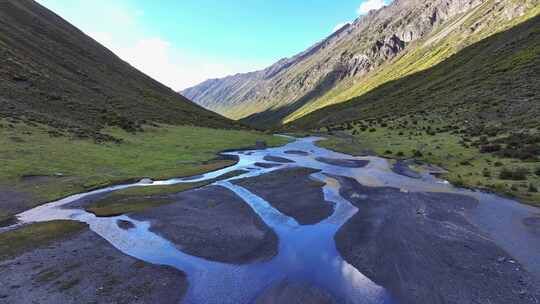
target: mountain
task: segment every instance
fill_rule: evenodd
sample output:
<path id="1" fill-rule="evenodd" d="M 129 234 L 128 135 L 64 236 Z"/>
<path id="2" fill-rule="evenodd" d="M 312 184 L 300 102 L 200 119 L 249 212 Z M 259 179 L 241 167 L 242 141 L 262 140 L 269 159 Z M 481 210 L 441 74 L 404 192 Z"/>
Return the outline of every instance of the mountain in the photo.
<path id="1" fill-rule="evenodd" d="M 540 16 L 536 16 L 508 30 L 493 35 L 465 48 L 442 62 L 430 68 L 399 79 L 388 82 L 360 96 L 345 102 L 320 109 L 287 124 L 285 128 L 302 129 L 316 129 L 322 126 L 341 126 L 347 128 L 354 122 L 365 121 L 377 121 L 382 124 L 389 125 L 404 117 L 416 117 L 416 120 L 427 120 L 445 124 L 450 129 L 461 127 L 466 132 L 475 136 L 491 134 L 494 129 L 499 130 L 494 134 L 505 134 L 509 132 L 524 132 L 540 127 Z M 522 140 L 517 146 L 527 145 L 527 140 Z"/>
<path id="2" fill-rule="evenodd" d="M 539 0 L 514 1 L 510 0 L 395 0 L 391 5 L 370 13 L 345 26 L 307 50 L 293 57 L 281 60 L 268 68 L 260 71 L 209 80 L 197 86 L 185 90 L 181 93 L 203 106 L 231 118 L 240 119 L 252 124 L 264 126 L 275 126 L 296 119 L 325 106 L 342 102 L 363 94 L 385 83 L 431 67 L 449 57 L 465 47 L 493 34 L 505 30 L 539 12 Z"/>
<path id="3" fill-rule="evenodd" d="M 101 137 L 100 130 L 107 126 L 117 126 L 129 131 L 138 130 L 141 124 L 153 122 L 180 125 L 192 125 L 225 128 L 237 127 L 238 124 L 200 107 L 184 97 L 147 76 L 123 61 L 107 49 L 52 12 L 31 0 L 1 0 L 0 5 L 0 93 L 0 118 L 8 118 L 12 121 L 22 121 L 30 123 L 39 123 L 54 127 L 60 132 L 66 132 L 83 137 Z"/>

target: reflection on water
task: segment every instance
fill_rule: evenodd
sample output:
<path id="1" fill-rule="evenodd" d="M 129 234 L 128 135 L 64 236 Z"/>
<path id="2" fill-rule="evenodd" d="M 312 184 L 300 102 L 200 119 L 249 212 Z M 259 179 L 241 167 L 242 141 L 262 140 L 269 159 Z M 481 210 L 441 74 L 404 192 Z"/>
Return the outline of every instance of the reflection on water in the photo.
<path id="1" fill-rule="evenodd" d="M 313 144 L 319 138 L 311 137 L 297 140 L 283 147 L 243 152 L 229 152 L 223 154 L 238 156 L 240 161 L 234 166 L 203 175 L 148 183 L 148 181 L 127 185 L 116 186 L 71 196 L 55 202 L 41 206 L 18 215 L 21 222 L 25 223 L 63 219 L 71 219 L 88 223 L 91 229 L 126 254 L 151 263 L 172 266 L 187 273 L 190 287 L 184 303 L 250 303 L 266 288 L 278 281 L 285 279 L 307 283 L 325 290 L 334 296 L 341 303 L 392 303 L 391 299 L 382 287 L 378 286 L 341 258 L 335 246 L 334 236 L 337 231 L 358 210 L 339 194 L 340 183 L 329 176 L 345 176 L 353 178 L 365 185 L 395 187 L 407 191 L 436 191 L 453 192 L 458 191 L 450 185 L 428 176 L 416 180 L 393 173 L 388 162 L 384 159 L 376 157 L 354 157 L 320 148 Z M 208 180 L 229 172 L 242 169 L 247 170 L 246 174 L 215 183 L 234 192 L 248 204 L 279 237 L 279 254 L 271 260 L 244 265 L 234 265 L 209 261 L 183 253 L 171 242 L 149 231 L 149 223 L 132 219 L 127 216 L 99 218 L 80 209 L 70 209 L 64 206 L 70 203 L 102 193 L 133 187 L 147 187 Z M 301 226 L 292 218 L 281 213 L 267 202 L 244 188 L 230 182 L 236 179 L 251 177 L 292 166 L 299 166 L 322 170 L 311 175 L 312 178 L 326 183 L 323 189 L 326 200 L 336 206 L 332 216 L 315 225 Z M 369 164 L 362 168 L 346 168 L 316 161 L 320 157 L 327 158 L 368 160 Z M 254 163 L 274 163 L 263 159 L 267 156 L 282 157 L 295 161 L 292 163 L 275 163 L 280 167 L 268 168 L 255 167 Z M 116 220 L 130 221 L 135 226 L 131 229 L 121 229 Z M 289 151 L 305 151 L 310 153 L 291 153 Z"/>

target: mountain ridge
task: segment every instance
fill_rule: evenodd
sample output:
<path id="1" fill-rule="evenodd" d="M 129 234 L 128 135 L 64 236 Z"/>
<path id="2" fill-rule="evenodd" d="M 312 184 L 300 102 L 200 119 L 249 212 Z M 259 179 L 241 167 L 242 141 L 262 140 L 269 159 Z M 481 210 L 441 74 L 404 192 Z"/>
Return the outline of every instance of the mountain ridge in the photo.
<path id="1" fill-rule="evenodd" d="M 188 97 L 207 108 L 234 119 L 240 119 L 251 124 L 270 127 L 294 120 L 308 113 L 330 104 L 343 102 L 387 81 L 383 80 L 370 85 L 369 80 L 382 67 L 416 50 L 419 43 L 429 39 L 430 43 L 451 42 L 457 45 L 438 47 L 440 51 L 439 58 L 424 60 L 419 66 L 429 67 L 443 60 L 460 49 L 498 31 L 504 30 L 507 23 L 526 14 L 532 8 L 538 5 L 538 1 L 530 0 L 517 2 L 508 0 L 504 1 L 482 0 L 467 1 L 461 0 L 446 1 L 438 0 L 429 1 L 405 0 L 397 0 L 388 6 L 357 19 L 353 23 L 342 28 L 307 50 L 286 60 L 282 60 L 266 69 L 246 74 L 238 74 L 206 83 L 181 91 Z M 279 71 L 270 78 L 263 77 L 270 70 Z M 478 24 L 468 24 L 472 19 L 479 20 Z M 311 56 L 301 56 L 312 51 Z M 370 88 L 362 91 L 363 86 Z M 286 63 L 286 69 L 280 69 Z"/>

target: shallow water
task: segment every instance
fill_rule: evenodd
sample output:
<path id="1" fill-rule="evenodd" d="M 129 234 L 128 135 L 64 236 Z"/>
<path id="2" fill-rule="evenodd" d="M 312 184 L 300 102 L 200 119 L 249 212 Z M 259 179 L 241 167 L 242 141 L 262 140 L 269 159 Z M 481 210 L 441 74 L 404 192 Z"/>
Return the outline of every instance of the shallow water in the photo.
<path id="1" fill-rule="evenodd" d="M 375 157 L 354 157 L 320 148 L 313 143 L 320 138 L 311 137 L 299 139 L 283 147 L 260 150 L 223 153 L 239 157 L 239 162 L 234 166 L 199 176 L 115 186 L 72 196 L 41 206 L 18 215 L 20 222 L 25 223 L 63 219 L 71 219 L 87 223 L 91 229 L 126 254 L 151 263 L 172 266 L 188 274 L 189 289 L 183 303 L 250 303 L 269 286 L 284 279 L 310 284 L 324 290 L 333 296 L 341 303 L 395 303 L 382 286 L 377 285 L 340 257 L 335 245 L 334 236 L 337 231 L 358 210 L 339 195 L 340 183 L 329 176 L 344 176 L 353 178 L 364 185 L 378 187 L 382 186 L 398 188 L 405 192 L 422 191 L 451 192 L 474 196 L 480 201 L 480 207 L 470 215 L 479 224 L 479 228 L 493 236 L 501 246 L 512 254 L 525 266 L 540 273 L 540 262 L 532 252 L 540 252 L 538 237 L 519 226 L 511 231 L 502 231 L 503 224 L 513 223 L 539 210 L 488 194 L 458 189 L 445 182 L 425 174 L 421 179 L 415 179 L 393 173 L 387 159 Z M 132 187 L 147 187 L 208 180 L 229 172 L 242 169 L 247 170 L 245 174 L 214 184 L 232 190 L 249 205 L 279 237 L 279 253 L 272 260 L 244 265 L 234 265 L 210 261 L 183 253 L 172 243 L 149 230 L 149 223 L 124 216 L 108 218 L 99 218 L 80 209 L 69 209 L 66 205 L 94 195 Z M 292 218 L 281 213 L 267 202 L 244 188 L 233 184 L 232 180 L 256 176 L 284 168 L 298 166 L 322 170 L 310 177 L 326 183 L 323 189 L 326 200 L 334 204 L 336 210 L 330 217 L 314 225 L 300 225 Z M 368 165 L 362 168 L 341 167 L 321 162 L 316 158 L 352 159 L 369 161 Z M 273 163 L 263 160 L 265 156 L 283 157 L 294 161 L 294 163 L 281 163 L 275 168 L 258 168 L 255 163 Z M 117 220 L 131 221 L 136 228 L 126 230 L 118 227 Z M 527 251 L 518 242 L 534 242 Z M 494 212 L 485 212 L 495 204 Z M 305 151 L 305 154 L 289 151 Z"/>

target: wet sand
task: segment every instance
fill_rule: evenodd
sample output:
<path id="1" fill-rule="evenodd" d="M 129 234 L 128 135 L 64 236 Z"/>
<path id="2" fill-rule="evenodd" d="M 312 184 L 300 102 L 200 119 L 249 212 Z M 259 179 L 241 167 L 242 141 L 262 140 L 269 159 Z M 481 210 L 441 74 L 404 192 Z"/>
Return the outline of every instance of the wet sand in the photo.
<path id="1" fill-rule="evenodd" d="M 294 163 L 294 161 L 286 158 L 276 156 L 268 155 L 263 158 L 263 160 L 272 162 L 283 163 Z"/>
<path id="2" fill-rule="evenodd" d="M 366 160 L 348 159 L 340 159 L 321 157 L 317 157 L 316 160 L 323 163 L 336 166 L 351 168 L 361 168 L 367 166 L 370 162 Z"/>
<path id="3" fill-rule="evenodd" d="M 267 163 L 258 162 L 254 164 L 256 166 L 262 168 L 273 168 L 281 166 L 281 164 L 277 164 Z"/>
<path id="4" fill-rule="evenodd" d="M 65 240 L 60 240 L 49 246 L 24 253 L 12 260 L 0 261 L 0 303 L 11 304 L 38 303 L 42 304 L 71 303 L 75 304 L 82 303 L 180 303 L 188 285 L 186 277 L 182 272 L 172 268 L 152 265 L 135 259 L 123 254 L 95 233 L 85 229 L 82 233 Z"/>
<path id="5" fill-rule="evenodd" d="M 346 260 L 375 282 L 386 287 L 400 304 L 418 303 L 538 303 L 539 295 L 534 277 L 523 268 L 517 261 L 467 219 L 467 214 L 478 207 L 478 202 L 471 197 L 454 194 L 432 193 L 405 193 L 393 188 L 372 188 L 363 186 L 349 178 L 339 178 L 342 184 L 341 194 L 359 209 L 357 214 L 339 230 L 335 237 L 338 250 Z"/>
<path id="6" fill-rule="evenodd" d="M 309 153 L 305 151 L 299 150 L 288 150 L 283 153 L 293 155 L 305 156 L 309 155 Z"/>
<path id="7" fill-rule="evenodd" d="M 151 225 L 150 230 L 162 236 L 177 245 L 178 249 L 188 254 L 214 261 L 238 264 L 242 264 L 269 259 L 277 254 L 277 248 L 278 240 L 276 235 L 244 201 L 227 189 L 216 186 L 212 186 L 185 192 L 170 196 L 178 202 L 129 215 L 134 219 L 150 221 Z"/>
<path id="8" fill-rule="evenodd" d="M 238 180 L 234 183 L 245 188 L 264 199 L 281 212 L 295 219 L 299 224 L 304 225 L 316 224 L 330 216 L 333 212 L 333 204 L 325 201 L 322 189 L 323 184 L 312 180 L 309 176 L 314 173 L 318 172 L 318 170 L 303 168 L 290 168 L 272 172 L 255 177 Z"/>

